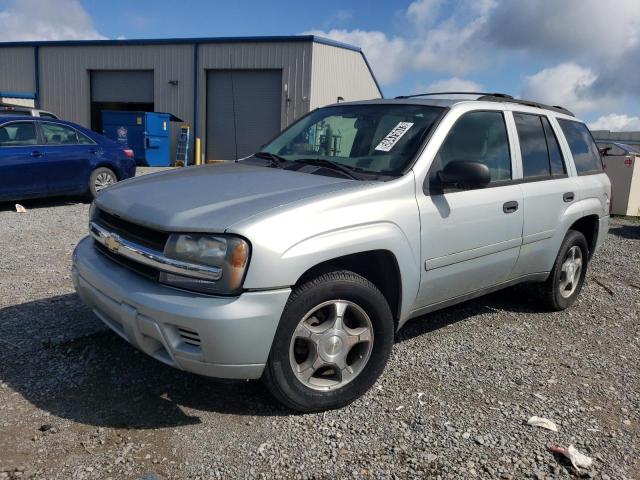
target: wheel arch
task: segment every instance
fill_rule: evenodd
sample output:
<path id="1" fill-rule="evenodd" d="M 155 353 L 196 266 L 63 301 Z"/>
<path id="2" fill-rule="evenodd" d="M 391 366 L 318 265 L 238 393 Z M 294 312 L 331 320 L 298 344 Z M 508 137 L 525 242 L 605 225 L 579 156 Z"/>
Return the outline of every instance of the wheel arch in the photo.
<path id="1" fill-rule="evenodd" d="M 585 236 L 589 250 L 589 258 L 591 257 L 597 243 L 599 232 L 599 217 L 595 214 L 590 214 L 582 217 L 575 221 L 569 228 L 569 230 L 574 230 L 581 233 Z"/>
<path id="2" fill-rule="evenodd" d="M 381 250 L 372 250 L 349 254 L 329 259 L 312 266 L 302 273 L 294 285 L 298 286 L 317 276 L 335 270 L 349 270 L 365 278 L 374 284 L 381 292 L 387 301 L 394 318 L 395 325 L 397 329 L 401 315 L 403 292 L 401 271 L 396 256 L 389 250 L 379 249 Z"/>

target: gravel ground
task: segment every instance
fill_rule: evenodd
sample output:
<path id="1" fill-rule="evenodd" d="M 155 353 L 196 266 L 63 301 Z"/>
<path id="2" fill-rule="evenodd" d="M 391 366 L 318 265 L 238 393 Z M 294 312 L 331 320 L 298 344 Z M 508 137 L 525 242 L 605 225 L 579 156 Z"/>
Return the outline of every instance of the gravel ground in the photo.
<path id="1" fill-rule="evenodd" d="M 584 290 L 574 308 L 557 314 L 540 311 L 527 288 L 511 289 L 416 319 L 400 332 L 389 365 L 379 382 L 368 394 L 343 410 L 302 416 L 286 410 L 273 400 L 260 382 L 224 383 L 177 371 L 143 355 L 106 328 L 79 301 L 73 291 L 69 270 L 73 247 L 86 233 L 88 204 L 72 200 L 22 202 L 29 212 L 17 215 L 10 204 L 0 207 L 0 478 L 175 479 L 242 478 L 570 478 L 577 473 L 569 463 L 545 450 L 548 442 L 573 446 L 594 459 L 593 467 L 583 475 L 600 478 L 640 478 L 640 371 L 638 364 L 640 349 L 640 223 L 615 218 L 607 242 L 592 264 Z M 558 424 L 558 433 L 525 424 L 532 414 L 548 418 Z"/>

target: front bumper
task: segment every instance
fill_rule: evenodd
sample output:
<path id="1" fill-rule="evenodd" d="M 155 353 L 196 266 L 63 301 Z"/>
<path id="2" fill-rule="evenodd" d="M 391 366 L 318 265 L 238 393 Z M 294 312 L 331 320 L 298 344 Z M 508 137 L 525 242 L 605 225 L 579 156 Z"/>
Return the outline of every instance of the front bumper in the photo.
<path id="1" fill-rule="evenodd" d="M 80 242 L 74 251 L 72 273 L 75 289 L 81 298 L 104 323 L 130 343 L 149 355 L 167 364 L 186 371 L 213 377 L 243 379 L 259 378 L 262 374 L 283 309 L 291 291 L 286 289 L 244 293 L 237 297 L 213 297 L 178 290 L 146 279 L 115 263 L 97 252 L 88 236 Z"/>

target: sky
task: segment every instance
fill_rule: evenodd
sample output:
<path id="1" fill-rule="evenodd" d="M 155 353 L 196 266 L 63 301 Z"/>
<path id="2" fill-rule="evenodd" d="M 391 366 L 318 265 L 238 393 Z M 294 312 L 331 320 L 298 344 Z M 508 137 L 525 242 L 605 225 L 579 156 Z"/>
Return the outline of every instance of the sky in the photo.
<path id="1" fill-rule="evenodd" d="M 158 38 L 316 34 L 362 47 L 386 97 L 418 92 L 455 90 L 499 92 L 569 108 L 596 129 L 640 130 L 640 0 L 430 0 L 398 1 L 360 0 L 287 1 L 241 0 L 188 0 L 166 2 L 147 0 L 0 0 L 0 41 L 120 38 Z"/>

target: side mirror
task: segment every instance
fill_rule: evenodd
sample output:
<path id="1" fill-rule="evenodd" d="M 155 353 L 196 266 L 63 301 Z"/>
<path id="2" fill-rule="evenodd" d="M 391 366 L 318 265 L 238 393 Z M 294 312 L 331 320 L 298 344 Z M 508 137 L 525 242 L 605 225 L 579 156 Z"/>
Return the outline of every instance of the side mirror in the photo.
<path id="1" fill-rule="evenodd" d="M 449 162 L 443 169 L 437 172 L 437 179 L 442 186 L 453 186 L 460 187 L 481 188 L 487 186 L 491 180 L 491 174 L 489 168 L 483 163 L 476 161 L 457 160 Z"/>
<path id="2" fill-rule="evenodd" d="M 609 156 L 609 153 L 612 148 L 612 147 L 609 146 L 609 147 L 600 148 L 599 151 L 601 156 Z"/>

